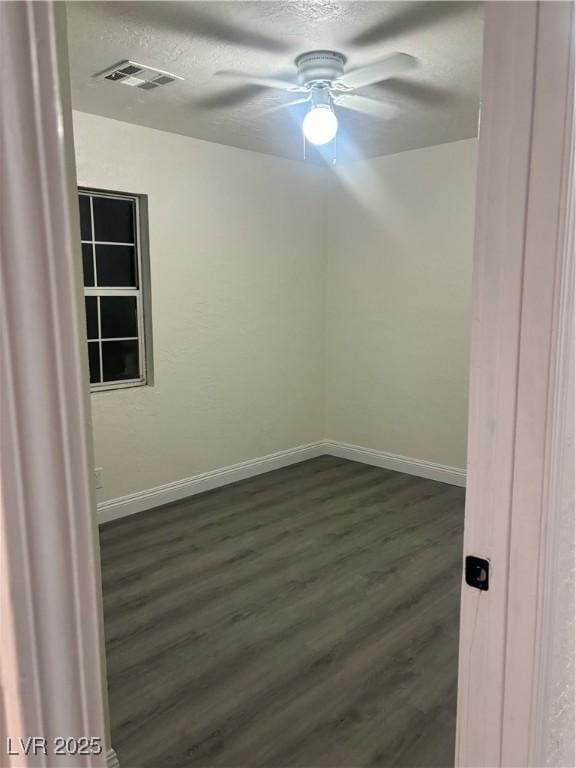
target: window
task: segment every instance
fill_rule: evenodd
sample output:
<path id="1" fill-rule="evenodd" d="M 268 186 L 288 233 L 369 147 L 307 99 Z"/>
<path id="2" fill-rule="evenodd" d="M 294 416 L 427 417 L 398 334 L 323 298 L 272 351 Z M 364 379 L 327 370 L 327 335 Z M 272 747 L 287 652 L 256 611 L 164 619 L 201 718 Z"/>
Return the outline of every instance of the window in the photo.
<path id="1" fill-rule="evenodd" d="M 87 329 L 90 382 L 93 391 L 146 384 L 150 377 L 150 333 L 145 334 L 149 317 L 147 296 L 148 280 L 143 268 L 147 242 L 143 228 L 145 199 L 141 196 L 86 189 L 79 189 L 79 198 L 85 305 Z"/>

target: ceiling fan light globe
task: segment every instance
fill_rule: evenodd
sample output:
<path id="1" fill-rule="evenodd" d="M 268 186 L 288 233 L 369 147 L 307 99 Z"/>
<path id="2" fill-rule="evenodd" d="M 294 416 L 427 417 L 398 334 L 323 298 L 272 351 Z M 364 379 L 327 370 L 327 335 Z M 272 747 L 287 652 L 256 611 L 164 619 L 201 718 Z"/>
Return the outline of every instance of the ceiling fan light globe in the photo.
<path id="1" fill-rule="evenodd" d="M 335 138 L 338 128 L 338 120 L 333 110 L 327 105 L 319 105 L 311 108 L 304 118 L 302 126 L 304 135 L 310 143 L 319 146 L 329 143 Z"/>

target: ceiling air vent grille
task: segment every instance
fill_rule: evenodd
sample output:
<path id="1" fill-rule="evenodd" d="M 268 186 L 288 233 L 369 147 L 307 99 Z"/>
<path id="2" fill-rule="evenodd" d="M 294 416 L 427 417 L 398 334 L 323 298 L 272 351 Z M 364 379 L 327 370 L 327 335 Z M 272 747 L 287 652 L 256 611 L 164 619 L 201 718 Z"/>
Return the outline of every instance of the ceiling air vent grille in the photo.
<path id="1" fill-rule="evenodd" d="M 113 82 L 132 87 L 136 87 L 145 90 L 152 90 L 161 86 L 169 84 L 175 81 L 184 80 L 180 76 L 131 61 L 125 60 L 113 66 L 98 74 L 97 77 Z"/>

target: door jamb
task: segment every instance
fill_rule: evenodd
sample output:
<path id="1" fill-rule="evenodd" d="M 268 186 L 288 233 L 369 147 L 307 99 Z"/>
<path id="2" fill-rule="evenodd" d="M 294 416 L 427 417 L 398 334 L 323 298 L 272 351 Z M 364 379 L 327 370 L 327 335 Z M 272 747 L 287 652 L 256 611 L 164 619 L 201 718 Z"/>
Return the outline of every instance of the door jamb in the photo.
<path id="1" fill-rule="evenodd" d="M 480 132 L 476 224 L 467 488 L 464 552 L 488 558 L 491 565 L 489 592 L 462 585 L 456 762 L 458 766 L 542 766 L 543 746 L 537 719 L 541 715 L 546 651 L 546 583 L 553 554 L 546 545 L 558 523 L 556 490 L 563 481 L 565 495 L 570 493 L 573 462 L 557 465 L 562 451 L 574 450 L 566 416 L 569 411 L 569 337 L 573 314 L 573 245 L 568 230 L 575 225 L 569 206 L 574 180 L 573 152 L 574 130 L 574 5 L 569 2 L 486 3 L 483 97 Z"/>
<path id="2" fill-rule="evenodd" d="M 0 765 L 90 768 L 118 765 L 109 737 L 99 552 L 97 534 L 84 318 L 82 302 L 78 213 L 76 197 L 63 3 L 25 1 L 0 4 L 0 53 L 3 76 L 0 91 L 0 174 L 3 200 L 0 209 L 0 546 Z M 56 739 L 89 739 L 78 753 L 74 741 L 57 744 Z M 27 751 L 24 747 L 28 738 L 38 738 Z"/>

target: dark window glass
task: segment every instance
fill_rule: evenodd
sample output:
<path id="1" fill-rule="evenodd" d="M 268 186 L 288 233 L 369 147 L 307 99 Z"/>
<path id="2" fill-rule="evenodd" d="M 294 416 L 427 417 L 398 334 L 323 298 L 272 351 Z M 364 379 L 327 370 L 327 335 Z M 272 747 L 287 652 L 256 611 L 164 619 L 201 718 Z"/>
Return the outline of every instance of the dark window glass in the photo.
<path id="1" fill-rule="evenodd" d="M 83 243 L 82 246 L 83 271 L 84 279 L 84 286 L 94 286 L 94 273 L 93 260 L 92 245 L 90 244 Z"/>
<path id="2" fill-rule="evenodd" d="M 138 342 L 136 340 L 130 341 L 111 341 L 102 343 L 103 369 L 103 377 L 104 381 L 113 381 L 139 378 Z"/>
<path id="3" fill-rule="evenodd" d="M 90 205 L 90 198 L 84 195 L 80 195 L 79 198 L 80 215 L 81 235 L 81 240 L 92 240 L 92 229 Z"/>
<path id="4" fill-rule="evenodd" d="M 136 337 L 138 334 L 136 297 L 132 296 L 101 296 L 100 301 L 101 323 L 101 334 L 102 338 L 113 338 Z"/>
<path id="5" fill-rule="evenodd" d="M 79 201 L 82 249 L 82 261 L 85 292 L 85 306 L 88 347 L 90 382 L 97 385 L 119 382 L 138 382 L 140 378 L 140 343 L 138 309 L 140 276 L 138 262 L 137 203 L 135 199 L 109 196 L 104 193 L 79 191 Z M 128 71 L 113 73 L 119 77 L 128 76 Z M 150 83 L 151 88 L 160 84 Z M 121 295 L 132 292 L 136 295 Z"/>
<path id="6" fill-rule="evenodd" d="M 88 342 L 88 349 L 89 360 L 90 382 L 92 383 L 100 383 L 100 357 L 99 342 Z"/>
<path id="7" fill-rule="evenodd" d="M 87 325 L 87 335 L 88 339 L 98 339 L 98 316 L 97 297 L 90 296 L 85 298 L 86 319 Z"/>
<path id="8" fill-rule="evenodd" d="M 136 265 L 135 250 L 133 246 L 111 245 L 96 245 L 96 262 L 98 286 L 109 287 L 136 287 Z"/>
<path id="9" fill-rule="evenodd" d="M 134 201 L 94 196 L 93 201 L 95 236 L 95 241 L 130 243 L 134 243 Z"/>

